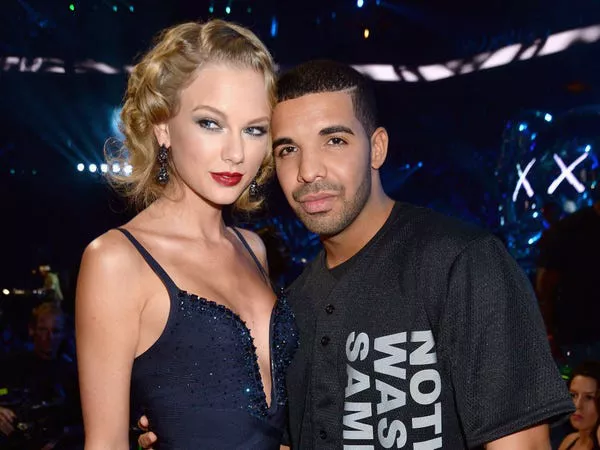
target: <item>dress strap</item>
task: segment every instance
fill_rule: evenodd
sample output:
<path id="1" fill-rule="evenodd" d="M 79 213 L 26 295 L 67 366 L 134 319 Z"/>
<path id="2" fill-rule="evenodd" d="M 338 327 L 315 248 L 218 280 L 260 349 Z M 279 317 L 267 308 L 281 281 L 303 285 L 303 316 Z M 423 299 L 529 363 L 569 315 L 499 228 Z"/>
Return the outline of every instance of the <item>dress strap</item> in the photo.
<path id="1" fill-rule="evenodd" d="M 255 254 L 251 247 L 243 236 L 241 232 L 235 227 L 231 227 L 231 228 L 237 236 L 249 253 L 265 279 L 270 286 L 271 282 L 268 275 L 263 266 Z"/>
<path id="2" fill-rule="evenodd" d="M 151 255 L 137 239 L 127 230 L 123 228 L 116 228 L 125 235 L 128 239 L 139 252 L 142 256 L 146 262 L 156 274 L 163 283 L 169 292 L 178 290 L 178 288 L 174 282 L 162 267 Z"/>
<path id="3" fill-rule="evenodd" d="M 566 450 L 568 450 L 572 448 L 576 443 L 579 439 L 579 437 L 577 437 L 567 448 Z"/>

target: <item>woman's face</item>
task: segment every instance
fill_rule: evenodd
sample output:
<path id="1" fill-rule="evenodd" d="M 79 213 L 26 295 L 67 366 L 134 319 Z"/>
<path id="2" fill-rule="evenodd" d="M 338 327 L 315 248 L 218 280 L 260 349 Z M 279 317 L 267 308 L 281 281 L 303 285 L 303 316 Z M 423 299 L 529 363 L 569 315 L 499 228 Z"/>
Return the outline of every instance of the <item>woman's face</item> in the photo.
<path id="1" fill-rule="evenodd" d="M 570 420 L 573 427 L 578 430 L 592 430 L 595 426 L 598 420 L 598 412 L 596 404 L 596 399 L 598 386 L 594 378 L 578 375 L 573 378 L 570 385 L 570 390 L 571 396 L 575 404 L 576 410 L 571 416 Z"/>
<path id="2" fill-rule="evenodd" d="M 180 93 L 180 108 L 176 115 L 166 123 L 156 127 L 156 134 L 159 143 L 171 148 L 171 156 L 183 186 L 213 205 L 226 205 L 234 203 L 255 176 L 269 149 L 269 128 L 271 109 L 269 103 L 263 74 L 251 69 L 238 68 L 222 64 L 208 64 L 200 70 L 194 80 Z"/>

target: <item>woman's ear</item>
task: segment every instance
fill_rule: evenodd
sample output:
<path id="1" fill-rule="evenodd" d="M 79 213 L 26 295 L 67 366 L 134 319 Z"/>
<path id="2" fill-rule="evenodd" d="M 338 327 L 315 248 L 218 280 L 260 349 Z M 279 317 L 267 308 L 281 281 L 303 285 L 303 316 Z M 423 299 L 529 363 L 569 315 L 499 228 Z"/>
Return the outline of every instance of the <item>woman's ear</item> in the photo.
<path id="1" fill-rule="evenodd" d="M 164 146 L 168 148 L 171 148 L 169 130 L 167 123 L 161 123 L 153 126 L 155 136 L 157 141 L 160 146 Z"/>

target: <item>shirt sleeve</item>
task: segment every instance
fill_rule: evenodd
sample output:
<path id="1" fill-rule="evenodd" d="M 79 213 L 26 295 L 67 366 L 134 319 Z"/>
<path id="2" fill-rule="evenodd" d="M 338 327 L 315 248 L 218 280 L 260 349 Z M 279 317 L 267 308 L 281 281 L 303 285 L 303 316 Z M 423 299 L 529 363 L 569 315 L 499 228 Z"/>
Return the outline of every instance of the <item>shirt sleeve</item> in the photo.
<path id="1" fill-rule="evenodd" d="M 566 387 L 552 358 L 538 307 L 529 281 L 499 241 L 491 236 L 484 236 L 470 243 L 455 259 L 449 276 L 447 297 L 441 324 L 440 339 L 442 356 L 450 370 L 460 420 L 470 448 L 487 443 L 537 424 L 561 418 L 574 409 Z"/>

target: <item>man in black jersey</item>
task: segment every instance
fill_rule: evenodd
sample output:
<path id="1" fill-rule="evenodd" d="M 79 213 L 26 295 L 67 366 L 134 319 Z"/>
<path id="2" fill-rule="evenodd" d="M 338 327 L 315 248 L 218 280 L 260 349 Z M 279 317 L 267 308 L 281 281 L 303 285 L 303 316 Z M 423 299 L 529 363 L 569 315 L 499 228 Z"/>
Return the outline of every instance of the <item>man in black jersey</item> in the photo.
<path id="1" fill-rule="evenodd" d="M 528 281 L 497 239 L 487 233 L 427 210 L 391 200 L 382 189 L 379 171 L 386 158 L 389 136 L 379 125 L 373 91 L 365 78 L 349 66 L 329 61 L 312 61 L 294 68 L 279 79 L 279 100 L 272 117 L 273 148 L 278 179 L 289 203 L 308 229 L 320 235 L 324 249 L 288 290 L 300 331 L 300 347 L 288 372 L 289 434 L 286 444 L 295 449 L 378 449 L 389 448 L 457 450 L 484 447 L 493 450 L 549 450 L 548 423 L 573 411 L 573 405 L 551 357 L 541 318 Z M 139 442 L 146 446 L 156 437 L 144 435 Z"/>

